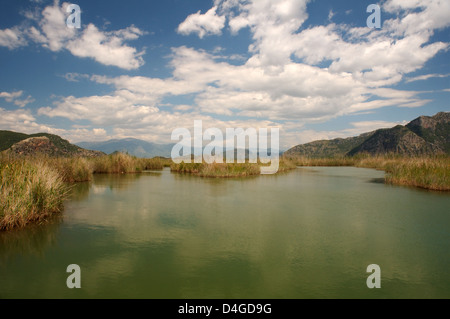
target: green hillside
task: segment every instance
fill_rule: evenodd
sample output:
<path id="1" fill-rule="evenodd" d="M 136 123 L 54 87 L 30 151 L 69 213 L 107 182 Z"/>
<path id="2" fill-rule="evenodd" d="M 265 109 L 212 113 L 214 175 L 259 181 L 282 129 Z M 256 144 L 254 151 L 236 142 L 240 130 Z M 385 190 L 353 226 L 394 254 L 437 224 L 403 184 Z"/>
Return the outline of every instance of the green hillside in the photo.
<path id="1" fill-rule="evenodd" d="M 0 131 L 0 152 L 6 152 L 15 155 L 34 155 L 38 153 L 44 154 L 50 156 L 61 156 L 65 157 L 74 156 L 84 156 L 88 157 L 104 155 L 103 153 L 96 151 L 91 151 L 81 148 L 58 136 L 46 133 L 39 133 L 30 135 L 9 131 Z"/>
<path id="2" fill-rule="evenodd" d="M 441 112 L 432 117 L 422 116 L 414 120 L 404 127 L 400 125 L 389 129 L 381 129 L 370 133 L 366 133 L 359 136 L 345 139 L 337 139 L 325 141 L 318 141 L 302 145 L 295 146 L 284 154 L 290 156 L 298 156 L 314 158 L 324 158 L 350 156 L 354 156 L 363 153 L 373 155 L 381 155 L 392 153 L 407 156 L 434 155 L 441 154 L 450 154 L 450 113 Z"/>

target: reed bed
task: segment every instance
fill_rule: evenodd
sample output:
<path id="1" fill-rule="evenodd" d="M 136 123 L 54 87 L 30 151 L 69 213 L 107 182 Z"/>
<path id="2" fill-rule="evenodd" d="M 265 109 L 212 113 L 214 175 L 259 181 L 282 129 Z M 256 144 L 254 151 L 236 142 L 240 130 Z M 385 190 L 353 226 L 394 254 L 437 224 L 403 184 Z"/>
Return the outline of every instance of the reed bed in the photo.
<path id="1" fill-rule="evenodd" d="M 148 170 L 160 170 L 166 167 L 171 167 L 172 172 L 191 174 L 203 177 L 225 178 L 234 177 L 244 177 L 260 175 L 261 164 L 242 163 L 227 164 L 187 163 L 175 164 L 168 158 L 141 159 L 120 152 L 112 155 L 89 159 L 80 157 L 70 158 L 52 158 L 48 157 L 22 158 L 0 157 L 0 231 L 23 227 L 30 223 L 43 221 L 49 217 L 62 211 L 64 201 L 68 193 L 71 183 L 83 182 L 92 180 L 94 174 L 121 174 L 138 173 Z M 349 166 L 378 169 L 386 171 L 385 181 L 390 184 L 410 186 L 439 191 L 450 191 L 450 156 L 418 157 L 405 158 L 396 155 L 374 156 L 362 155 L 355 157 L 328 158 L 322 159 L 284 157 L 280 159 L 279 172 L 283 172 L 301 166 Z"/>
<path id="2" fill-rule="evenodd" d="M 15 228 L 21 228 L 32 222 L 39 222 L 54 214 L 62 212 L 63 207 L 63 202 L 68 192 L 68 188 L 60 174 L 52 167 L 45 162 L 41 161 L 32 162 L 25 160 L 20 161 L 8 162 L 0 161 L 0 230 L 9 230 Z"/>
<path id="3" fill-rule="evenodd" d="M 161 170 L 165 167 L 170 166 L 168 162 L 172 163 L 172 161 L 167 159 L 159 158 L 147 159 L 134 157 L 127 154 L 121 153 L 116 153 L 111 155 L 90 159 L 94 175 L 95 174 L 121 174 L 140 173 L 147 170 Z"/>
<path id="4" fill-rule="evenodd" d="M 58 172 L 65 183 L 72 183 L 87 182 L 92 180 L 93 174 L 93 164 L 89 159 L 78 157 L 73 158 L 51 158 L 47 159 L 47 161 L 51 167 L 52 167 Z"/>
<path id="5" fill-rule="evenodd" d="M 442 191 L 450 191 L 450 159 L 448 158 L 420 158 L 412 160 L 399 160 L 385 164 L 385 169 L 387 173 L 385 182 L 397 185 L 402 185 L 422 188 L 431 190 Z"/>
<path id="6" fill-rule="evenodd" d="M 235 164 L 215 163 L 211 164 L 205 163 L 182 163 L 180 164 L 173 164 L 171 167 L 171 171 L 180 173 L 191 174 L 203 177 L 230 178 L 228 177 L 243 177 L 259 175 L 261 170 L 257 164 L 251 164 L 247 163 L 243 164 Z"/>
<path id="7" fill-rule="evenodd" d="M 43 156 L 35 157 L 0 157 L 0 231 L 24 227 L 30 223 L 42 221 L 53 215 L 62 211 L 63 203 L 69 192 L 70 184 L 91 181 L 94 174 L 114 174 L 137 173 L 147 170 L 159 170 L 168 165 L 168 160 L 160 158 L 150 159 L 141 159 L 125 154 L 117 153 L 112 155 L 95 158 L 84 158 L 80 157 L 66 158 L 55 158 Z"/>
<path id="8" fill-rule="evenodd" d="M 173 172 L 196 175 L 202 177 L 228 178 L 231 177 L 244 177 L 260 175 L 262 163 L 215 163 L 209 164 L 204 162 L 202 163 L 185 163 L 183 162 L 179 164 L 171 164 L 171 171 Z M 281 159 L 278 172 L 282 172 L 297 168 L 295 162 Z"/>
<path id="9" fill-rule="evenodd" d="M 393 154 L 388 154 L 381 156 L 377 156 L 361 155 L 354 157 L 328 158 L 322 159 L 299 157 L 301 158 L 289 158 L 299 166 L 351 166 L 365 168 L 371 168 L 386 171 L 385 181 L 390 184 L 416 187 L 430 190 L 443 191 L 450 191 L 450 157 L 446 155 L 422 157 L 404 157 Z"/>

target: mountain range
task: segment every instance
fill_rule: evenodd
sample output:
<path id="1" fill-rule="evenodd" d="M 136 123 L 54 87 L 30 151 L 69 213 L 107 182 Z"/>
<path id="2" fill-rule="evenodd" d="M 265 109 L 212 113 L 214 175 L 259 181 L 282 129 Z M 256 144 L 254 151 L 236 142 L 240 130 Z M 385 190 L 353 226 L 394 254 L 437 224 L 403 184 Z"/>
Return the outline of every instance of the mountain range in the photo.
<path id="1" fill-rule="evenodd" d="M 175 144 L 157 144 L 137 139 L 130 138 L 126 139 L 115 139 L 107 141 L 101 142 L 85 142 L 75 143 L 80 147 L 93 150 L 100 151 L 107 154 L 111 154 L 115 152 L 122 152 L 127 153 L 134 156 L 143 158 L 164 157 L 170 158 L 172 149 Z"/>
<path id="2" fill-rule="evenodd" d="M 317 141 L 296 146 L 284 153 L 288 156 L 302 156 L 314 158 L 323 158 L 349 156 L 354 156 L 360 154 L 381 155 L 389 153 L 394 153 L 407 156 L 432 155 L 445 154 L 450 155 L 450 112 L 442 112 L 431 117 L 423 115 L 404 126 L 400 125 L 389 129 L 381 129 L 355 137 Z M 30 155 L 41 153 L 51 156 L 83 156 L 92 157 L 119 152 L 125 152 L 131 155 L 144 158 L 163 157 L 170 158 L 174 144 L 157 144 L 135 139 L 118 139 L 101 142 L 84 142 L 74 145 L 56 135 L 41 133 L 30 135 L 8 131 L 0 131 L 0 152 L 18 155 Z M 250 151 L 246 150 L 246 158 Z"/>
<path id="3" fill-rule="evenodd" d="M 381 155 L 389 153 L 393 153 L 408 156 L 432 155 L 445 154 L 450 155 L 450 112 L 441 112 L 432 117 L 422 116 L 412 121 L 405 126 L 399 125 L 389 129 L 382 129 L 363 134 L 357 137 L 341 138 L 330 140 L 323 140 L 296 146 L 284 153 L 286 156 L 302 156 L 314 158 L 318 158 L 342 156 L 354 156 L 360 154 Z"/>

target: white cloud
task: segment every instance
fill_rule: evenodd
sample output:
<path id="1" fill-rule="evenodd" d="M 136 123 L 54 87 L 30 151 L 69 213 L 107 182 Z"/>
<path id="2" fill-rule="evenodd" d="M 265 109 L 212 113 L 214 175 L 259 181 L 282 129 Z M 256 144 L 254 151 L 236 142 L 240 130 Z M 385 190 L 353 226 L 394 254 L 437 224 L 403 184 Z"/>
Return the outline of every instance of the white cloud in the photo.
<path id="1" fill-rule="evenodd" d="M 21 30 L 17 27 L 15 27 L 10 29 L 0 30 L 0 46 L 6 47 L 10 49 L 10 50 L 25 46 L 28 44 L 26 40 L 25 36 L 22 30 Z"/>
<path id="2" fill-rule="evenodd" d="M 291 63 L 291 56 L 294 55 L 308 64 L 313 65 L 326 61 L 330 63 L 329 72 L 335 73 L 348 72 L 368 86 L 384 86 L 398 83 L 405 74 L 416 71 L 439 52 L 448 48 L 448 44 L 440 42 L 429 43 L 430 38 L 435 29 L 440 29 L 450 26 L 450 3 L 438 0 L 428 1 L 409 1 L 389 0 L 384 5 L 384 9 L 390 13 L 397 14 L 398 18 L 385 21 L 382 31 L 374 31 L 368 28 L 351 28 L 347 26 L 331 24 L 302 30 L 301 27 L 307 18 L 307 0 L 286 0 L 282 1 L 268 0 L 251 1 L 225 0 L 216 0 L 214 9 L 218 8 L 222 17 L 228 18 L 231 31 L 235 33 L 245 27 L 249 27 L 253 35 L 254 42 L 249 49 L 254 55 L 251 60 L 252 65 L 263 67 L 266 72 L 282 72 L 285 65 Z M 329 17 L 333 16 L 332 10 Z M 421 12 L 416 10 L 422 8 Z"/>
<path id="3" fill-rule="evenodd" d="M 393 19 L 386 21 L 384 26 L 397 35 L 408 35 L 420 33 L 430 33 L 435 30 L 444 28 L 450 26 L 450 21 L 448 17 L 450 16 L 450 2 L 443 0 L 389 0 L 384 3 L 383 8 L 387 12 L 401 15 L 402 19 Z M 421 11 L 417 11 L 420 7 Z"/>
<path id="4" fill-rule="evenodd" d="M 211 35 L 220 35 L 225 25 L 226 18 L 222 16 L 217 16 L 217 7 L 213 7 L 203 15 L 199 10 L 197 13 L 188 16 L 184 22 L 180 24 L 177 31 L 181 34 L 188 35 L 192 33 L 197 33 L 200 38 Z"/>
<path id="5" fill-rule="evenodd" d="M 65 46 L 66 42 L 76 37 L 77 33 L 77 30 L 73 28 L 68 28 L 66 24 L 66 9 L 69 3 L 63 3 L 63 5 L 59 7 L 59 1 L 55 1 L 53 6 L 47 6 L 42 12 L 42 18 L 39 24 L 42 34 L 36 29 L 30 29 L 34 39 L 38 42 L 42 42 L 44 46 L 54 52 L 62 50 Z"/>
<path id="6" fill-rule="evenodd" d="M 235 16 L 230 15 L 230 25 L 232 32 L 237 32 L 244 27 L 250 27 L 253 34 L 254 43 L 251 50 L 259 57 L 255 61 L 265 67 L 267 71 L 276 71 L 279 66 L 289 62 L 292 54 L 292 35 L 296 33 L 308 17 L 306 6 L 308 0 L 285 0 L 281 1 L 267 0 L 252 0 L 254 1 L 243 2 L 239 4 L 240 14 Z"/>
<path id="7" fill-rule="evenodd" d="M 146 102 L 135 99 L 134 101 L 122 96 L 120 91 L 117 95 L 96 96 L 77 98 L 71 96 L 63 98 L 62 101 L 56 102 L 57 108 L 46 107 L 39 109 L 38 114 L 52 117 L 64 117 L 73 121 L 82 120 L 87 120 L 96 125 L 114 125 L 122 123 L 130 123 L 155 114 L 159 111 L 156 107 L 152 106 L 133 104 L 133 102 Z"/>
<path id="8" fill-rule="evenodd" d="M 36 120 L 29 110 L 22 109 L 11 111 L 0 108 L 0 126 L 5 130 L 9 130 L 27 133 L 27 129 L 30 129 L 31 126 L 35 125 L 34 121 Z"/>
<path id="9" fill-rule="evenodd" d="M 78 82 L 82 79 L 88 79 L 91 77 L 87 74 L 72 73 L 68 73 L 63 76 L 67 81 L 72 82 Z"/>
<path id="10" fill-rule="evenodd" d="M 419 97 L 420 92 L 399 90 L 392 88 L 410 73 L 420 69 L 438 53 L 448 48 L 448 44 L 432 40 L 433 31 L 449 26 L 439 10 L 447 12 L 447 4 L 414 0 L 384 2 L 384 9 L 397 17 L 386 21 L 381 30 L 334 24 L 304 28 L 304 23 L 308 17 L 307 0 L 215 0 L 212 8 L 203 14 L 199 12 L 188 17 L 178 28 L 180 34 L 196 34 L 201 38 L 222 33 L 227 23 L 232 34 L 249 27 L 253 40 L 249 48 L 250 58 L 239 64 L 226 56 L 222 48 L 216 48 L 211 52 L 182 46 L 173 49 L 169 66 L 174 70 L 167 79 L 126 75 L 114 77 L 99 75 L 66 74 L 66 80 L 73 81 L 88 79 L 94 83 L 112 86 L 108 94 L 79 97 L 71 96 L 63 97 L 50 106 L 39 108 L 38 115 L 54 118 L 62 117 L 88 126 L 62 132 L 69 137 L 78 132 L 81 137 L 92 135 L 90 139 L 102 136 L 127 137 L 132 136 L 149 140 L 169 142 L 171 130 L 180 127 L 191 127 L 195 119 L 203 119 L 211 127 L 249 127 L 280 126 L 285 145 L 308 141 L 319 138 L 349 137 L 394 123 L 380 121 L 354 122 L 349 130 L 322 132 L 303 129 L 305 124 L 321 122 L 340 116 L 371 111 L 388 106 L 401 107 L 418 107 L 430 102 Z M 55 5 L 46 8 L 38 28 L 30 28 L 28 32 L 30 38 L 54 51 L 67 50 L 76 56 L 91 58 L 105 65 L 114 65 L 127 70 L 139 68 L 143 64 L 142 53 L 126 45 L 126 41 L 138 39 L 145 33 L 135 26 L 112 32 L 101 31 L 93 24 L 85 25 L 83 31 L 53 30 L 49 27 L 64 24 L 62 8 Z M 173 105 L 164 99 L 171 96 L 182 97 L 186 95 L 193 99 L 192 105 Z M 416 18 L 421 28 L 413 27 L 407 30 L 405 26 L 412 24 L 409 17 Z M 406 79 L 410 82 L 444 75 L 432 75 Z"/>
<path id="11" fill-rule="evenodd" d="M 328 16 L 328 20 L 331 21 L 332 19 L 336 14 L 337 13 L 333 12 L 333 10 L 330 10 Z"/>
<path id="12" fill-rule="evenodd" d="M 145 52 L 143 51 L 139 52 L 136 48 L 123 44 L 127 41 L 135 40 L 147 33 L 132 25 L 127 28 L 110 32 L 100 31 L 95 25 L 91 24 L 84 26 L 81 31 L 73 28 L 68 28 L 66 24 L 67 15 L 66 10 L 68 3 L 59 4 L 59 0 L 55 0 L 53 4 L 45 7 L 41 14 L 29 12 L 24 13 L 29 22 L 37 22 L 38 26 L 32 26 L 25 30 L 18 27 L 10 29 L 0 30 L 0 46 L 4 46 L 12 49 L 22 46 L 26 46 L 28 43 L 27 39 L 41 44 L 46 48 L 53 52 L 58 52 L 63 50 L 67 50 L 76 57 L 87 58 L 91 58 L 104 65 L 117 67 L 128 70 L 139 69 L 144 63 L 142 56 Z"/>
<path id="13" fill-rule="evenodd" d="M 109 33 L 99 31 L 93 24 L 89 24 L 84 30 L 82 36 L 70 41 L 66 44 L 66 48 L 75 56 L 79 57 L 92 58 L 102 64 L 109 66 L 116 66 L 128 70 L 137 69 L 143 65 L 144 63 L 142 56 L 145 52 L 137 52 L 136 49 L 123 44 L 124 39 L 125 40 L 135 39 L 144 33 L 135 27 L 129 28 L 115 32 Z"/>
<path id="14" fill-rule="evenodd" d="M 0 94 L 0 98 L 4 98 L 7 102 L 11 102 L 19 97 L 23 94 L 23 91 L 18 91 L 16 92 L 11 92 L 13 93 L 5 92 L 1 92 Z"/>
<path id="15" fill-rule="evenodd" d="M 405 82 L 408 83 L 414 82 L 417 81 L 422 81 L 427 80 L 431 78 L 445 78 L 450 77 L 450 74 L 428 74 L 424 75 L 414 77 L 408 78 L 407 78 Z"/>
<path id="16" fill-rule="evenodd" d="M 5 98 L 6 102 L 13 103 L 17 106 L 21 107 L 22 108 L 29 104 L 34 102 L 35 100 L 30 96 L 29 96 L 25 99 L 18 99 L 23 95 L 23 91 L 17 91 L 12 93 L 6 92 L 1 92 L 0 94 L 0 98 Z"/>

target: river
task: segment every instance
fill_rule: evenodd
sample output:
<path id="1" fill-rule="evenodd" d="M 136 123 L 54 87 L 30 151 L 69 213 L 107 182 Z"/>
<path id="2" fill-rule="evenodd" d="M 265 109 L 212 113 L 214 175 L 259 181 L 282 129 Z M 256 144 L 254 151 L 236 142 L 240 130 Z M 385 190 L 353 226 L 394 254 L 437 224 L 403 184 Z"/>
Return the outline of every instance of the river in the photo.
<path id="1" fill-rule="evenodd" d="M 259 299 L 350 298 L 450 298 L 450 194 L 383 184 L 384 173 L 372 169 L 348 168 L 299 168 L 293 171 L 273 176 L 263 176 L 241 179 L 213 179 L 174 174 L 167 170 L 136 175 L 97 175 L 93 182 L 75 185 L 62 216 L 42 225 L 31 226 L 25 229 L 0 234 L 0 298 L 255 298 Z M 81 289 L 67 289 L 67 267 L 73 264 L 79 265 L 81 272 Z M 381 289 L 368 289 L 366 282 L 371 273 L 367 273 L 367 267 L 373 264 L 380 266 Z"/>

